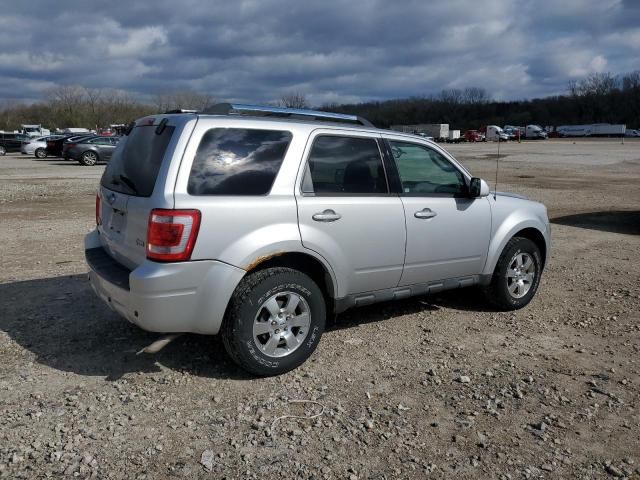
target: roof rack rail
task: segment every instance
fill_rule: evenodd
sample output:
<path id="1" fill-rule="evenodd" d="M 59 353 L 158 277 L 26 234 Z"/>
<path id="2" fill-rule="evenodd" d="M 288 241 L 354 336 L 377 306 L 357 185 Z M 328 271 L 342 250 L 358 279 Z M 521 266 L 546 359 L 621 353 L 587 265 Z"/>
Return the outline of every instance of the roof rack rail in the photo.
<path id="1" fill-rule="evenodd" d="M 171 110 L 166 111 L 162 114 L 185 114 L 183 113 L 193 114 L 198 113 L 198 111 L 194 109 L 173 109 Z"/>
<path id="2" fill-rule="evenodd" d="M 371 122 L 361 116 L 302 109 L 276 107 L 245 104 L 220 103 L 209 107 L 198 113 L 209 114 L 229 115 L 234 114 L 263 115 L 268 116 L 270 115 L 288 117 L 303 117 L 321 120 L 358 123 L 364 126 L 376 128 Z"/>

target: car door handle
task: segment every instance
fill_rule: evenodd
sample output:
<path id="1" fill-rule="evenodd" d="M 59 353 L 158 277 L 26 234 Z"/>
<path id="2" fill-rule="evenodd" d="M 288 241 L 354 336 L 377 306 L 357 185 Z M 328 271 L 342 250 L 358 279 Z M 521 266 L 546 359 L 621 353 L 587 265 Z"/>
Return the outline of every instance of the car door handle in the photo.
<path id="1" fill-rule="evenodd" d="M 419 219 L 429 219 L 434 217 L 438 214 L 437 213 L 428 208 L 424 208 L 423 210 L 415 212 L 414 216 Z"/>
<path id="2" fill-rule="evenodd" d="M 331 222 L 339 220 L 342 216 L 331 209 L 327 209 L 322 212 L 317 213 L 312 216 L 313 220 L 321 222 Z"/>

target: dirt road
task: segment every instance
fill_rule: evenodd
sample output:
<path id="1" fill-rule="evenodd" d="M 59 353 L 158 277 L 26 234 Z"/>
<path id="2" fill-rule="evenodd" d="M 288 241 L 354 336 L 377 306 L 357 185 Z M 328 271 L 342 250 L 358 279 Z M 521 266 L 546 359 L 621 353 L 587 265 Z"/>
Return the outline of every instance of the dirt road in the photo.
<path id="1" fill-rule="evenodd" d="M 517 192 L 546 203 L 552 220 L 552 256 L 536 298 L 528 308 L 512 313 L 492 312 L 473 289 L 348 311 L 326 332 L 315 355 L 302 368 L 277 378 L 253 379 L 232 365 L 218 339 L 185 335 L 155 356 L 135 356 L 135 352 L 157 337 L 127 323 L 99 302 L 88 286 L 81 242 L 94 223 L 94 194 L 103 167 L 90 168 L 54 159 L 39 160 L 14 155 L 0 158 L 0 476 L 10 478 L 72 477 L 85 478 L 335 478 L 360 479 L 425 478 L 640 478 L 640 142 L 596 141 L 551 141 L 501 145 L 499 189 Z M 470 170 L 494 184 L 496 144 L 460 144 L 449 148 Z"/>

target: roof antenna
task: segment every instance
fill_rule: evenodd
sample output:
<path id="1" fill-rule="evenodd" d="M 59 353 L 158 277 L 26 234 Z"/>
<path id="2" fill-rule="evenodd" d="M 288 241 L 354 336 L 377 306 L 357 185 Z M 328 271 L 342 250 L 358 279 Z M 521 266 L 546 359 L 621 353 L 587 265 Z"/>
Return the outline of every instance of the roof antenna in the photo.
<path id="1" fill-rule="evenodd" d="M 500 151 L 500 146 L 501 138 L 499 134 L 498 136 L 498 144 L 497 148 L 496 165 L 496 176 L 495 180 L 494 197 L 494 201 L 496 201 L 497 194 L 498 178 L 499 163 Z"/>
<path id="2" fill-rule="evenodd" d="M 496 200 L 496 196 L 498 193 L 498 167 L 500 163 L 499 161 L 500 159 L 500 134 L 498 134 L 498 155 L 496 155 L 496 185 L 494 190 L 493 191 L 493 198 L 494 202 Z"/>

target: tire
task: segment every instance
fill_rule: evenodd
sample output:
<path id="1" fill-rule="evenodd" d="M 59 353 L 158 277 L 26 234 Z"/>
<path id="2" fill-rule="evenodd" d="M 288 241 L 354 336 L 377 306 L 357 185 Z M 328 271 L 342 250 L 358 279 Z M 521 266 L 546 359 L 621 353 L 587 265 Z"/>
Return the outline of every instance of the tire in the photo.
<path id="1" fill-rule="evenodd" d="M 43 159 L 47 157 L 47 154 L 46 149 L 42 148 L 37 148 L 34 153 L 36 158 L 41 159 Z"/>
<path id="2" fill-rule="evenodd" d="M 6 148 L 4 146 L 0 146 L 0 156 L 5 156 L 6 154 Z"/>
<path id="3" fill-rule="evenodd" d="M 263 270 L 247 275 L 237 287 L 229 303 L 221 329 L 221 333 L 225 349 L 234 362 L 247 371 L 258 376 L 270 376 L 282 374 L 297 367 L 306 361 L 316 349 L 325 327 L 326 317 L 326 307 L 323 293 L 314 281 L 304 273 L 288 268 L 277 267 Z"/>
<path id="4" fill-rule="evenodd" d="M 99 158 L 97 153 L 93 151 L 89 150 L 84 152 L 83 152 L 78 161 L 81 164 L 85 166 L 93 166 L 98 162 Z"/>
<path id="5" fill-rule="evenodd" d="M 488 301 L 499 310 L 506 311 L 515 310 L 525 307 L 532 299 L 536 292 L 539 285 L 543 266 L 539 248 L 529 238 L 513 237 L 508 242 L 502 252 L 495 268 L 490 285 L 484 290 Z"/>

